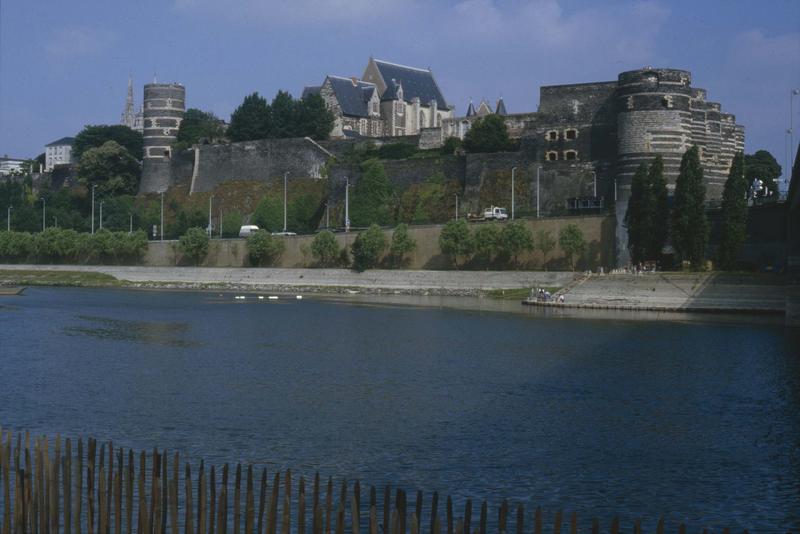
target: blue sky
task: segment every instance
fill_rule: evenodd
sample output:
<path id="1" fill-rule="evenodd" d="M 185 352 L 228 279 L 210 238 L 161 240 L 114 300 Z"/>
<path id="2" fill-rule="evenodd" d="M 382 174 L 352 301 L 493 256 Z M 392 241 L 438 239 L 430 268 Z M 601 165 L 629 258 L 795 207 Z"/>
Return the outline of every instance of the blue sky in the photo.
<path id="1" fill-rule="evenodd" d="M 504 97 L 509 112 L 536 111 L 540 85 L 614 80 L 619 72 L 647 65 L 687 69 L 693 72 L 693 86 L 707 88 L 711 100 L 718 101 L 746 127 L 747 152 L 766 148 L 785 164 L 790 89 L 800 87 L 800 0 L 658 0 L 641 2 L 573 0 L 298 0 L 281 2 L 268 0 L 75 0 L 71 2 L 31 0 L 0 0 L 0 154 L 29 158 L 43 151 L 44 144 L 66 135 L 75 135 L 85 124 L 116 123 L 122 111 L 129 73 L 134 78 L 137 106 L 141 101 L 142 85 L 157 76 L 159 81 L 177 81 L 186 85 L 188 106 L 209 110 L 226 119 L 247 93 L 257 91 L 270 97 L 280 88 L 298 96 L 304 85 L 320 84 L 327 73 L 360 76 L 370 56 L 421 67 L 431 67 L 448 101 L 463 114 L 469 99 Z M 794 99 L 795 146 L 800 140 L 800 97 Z"/>

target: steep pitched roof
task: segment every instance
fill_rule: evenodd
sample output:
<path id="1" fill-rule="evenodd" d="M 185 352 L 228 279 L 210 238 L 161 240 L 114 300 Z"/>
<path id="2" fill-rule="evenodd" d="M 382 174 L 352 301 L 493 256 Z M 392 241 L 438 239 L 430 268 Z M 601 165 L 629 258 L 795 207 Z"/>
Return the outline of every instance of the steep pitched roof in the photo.
<path id="1" fill-rule="evenodd" d="M 466 115 L 468 117 L 474 116 L 476 113 L 474 106 L 472 101 L 470 100 Z"/>
<path id="2" fill-rule="evenodd" d="M 48 147 L 53 146 L 73 145 L 74 143 L 75 138 L 67 136 L 68 137 L 63 137 L 44 146 Z"/>
<path id="3" fill-rule="evenodd" d="M 423 69 L 415 68 L 375 59 L 374 62 L 389 90 L 391 80 L 396 80 L 403 88 L 403 96 L 405 101 L 409 102 L 418 97 L 421 105 L 427 106 L 432 100 L 436 100 L 438 109 L 447 110 L 447 104 L 429 69 Z M 385 93 L 381 98 L 386 99 Z"/>
<path id="4" fill-rule="evenodd" d="M 333 91 L 344 115 L 363 117 L 368 117 L 369 113 L 368 104 L 376 88 L 374 84 L 353 78 L 348 78 L 329 75 L 326 80 L 330 82 Z"/>
<path id="5" fill-rule="evenodd" d="M 506 107 L 505 106 L 502 96 L 498 100 L 495 112 L 498 115 L 507 115 Z"/>
<path id="6" fill-rule="evenodd" d="M 402 83 L 395 80 L 396 79 L 391 79 L 386 81 L 387 87 L 382 96 L 381 97 L 381 101 L 389 101 L 398 99 L 398 94 L 403 93 L 405 99 L 405 91 L 402 87 Z"/>

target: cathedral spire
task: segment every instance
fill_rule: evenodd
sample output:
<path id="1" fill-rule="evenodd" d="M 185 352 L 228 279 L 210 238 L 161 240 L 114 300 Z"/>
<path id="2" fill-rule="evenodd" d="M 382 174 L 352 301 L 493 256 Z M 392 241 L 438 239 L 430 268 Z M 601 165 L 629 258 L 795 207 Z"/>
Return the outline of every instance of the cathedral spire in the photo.
<path id="1" fill-rule="evenodd" d="M 121 117 L 121 124 L 125 125 L 131 128 L 134 128 L 135 116 L 133 94 L 133 86 L 132 77 L 129 76 L 128 86 L 125 107 Z"/>

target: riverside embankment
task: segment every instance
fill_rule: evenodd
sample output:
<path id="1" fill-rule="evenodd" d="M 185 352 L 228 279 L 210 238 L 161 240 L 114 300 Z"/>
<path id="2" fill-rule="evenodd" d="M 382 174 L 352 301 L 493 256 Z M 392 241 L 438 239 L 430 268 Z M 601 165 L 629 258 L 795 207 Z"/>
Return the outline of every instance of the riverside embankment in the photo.
<path id="1" fill-rule="evenodd" d="M 760 313 L 783 314 L 786 306 L 786 288 L 784 277 L 761 274 L 695 273 L 673 273 L 586 275 L 569 272 L 499 271 L 372 270 L 361 273 L 340 269 L 219 268 L 189 267 L 34 265 L 0 265 L 0 285 L 52 285 L 165 289 L 220 289 L 246 291 L 298 292 L 339 294 L 348 293 L 387 295 L 480 296 L 487 294 L 522 300 L 531 288 L 544 287 L 565 296 L 565 303 L 549 306 L 603 310 Z"/>

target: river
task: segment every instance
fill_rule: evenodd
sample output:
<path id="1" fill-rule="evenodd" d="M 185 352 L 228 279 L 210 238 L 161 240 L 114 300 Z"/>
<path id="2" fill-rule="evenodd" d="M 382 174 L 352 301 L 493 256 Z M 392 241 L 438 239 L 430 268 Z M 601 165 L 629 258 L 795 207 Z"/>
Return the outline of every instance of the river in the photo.
<path id="1" fill-rule="evenodd" d="M 748 319 L 634 320 L 630 314 L 609 319 L 549 317 L 511 302 L 496 306 L 511 312 L 464 309 L 448 306 L 447 302 L 406 298 L 404 304 L 445 304 L 417 307 L 323 299 L 235 300 L 230 293 L 31 288 L 22 296 L 0 298 L 0 424 L 6 429 L 72 437 L 89 435 L 138 449 L 159 446 L 214 464 L 241 461 L 353 479 L 381 486 L 386 483 L 453 495 L 457 503 L 467 497 L 517 502 L 609 518 L 614 515 L 687 521 L 693 528 L 726 526 L 774 532 L 800 528 L 800 337 L 777 325 Z"/>

